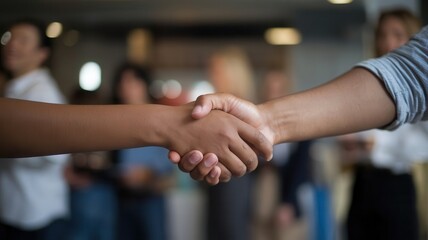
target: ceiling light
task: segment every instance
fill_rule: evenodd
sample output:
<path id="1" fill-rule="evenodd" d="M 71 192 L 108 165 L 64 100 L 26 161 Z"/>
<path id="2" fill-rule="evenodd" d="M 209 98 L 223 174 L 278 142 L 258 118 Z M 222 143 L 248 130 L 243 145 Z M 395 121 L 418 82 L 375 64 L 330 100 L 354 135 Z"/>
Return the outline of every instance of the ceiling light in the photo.
<path id="1" fill-rule="evenodd" d="M 62 24 L 58 22 L 53 22 L 47 27 L 46 31 L 46 35 L 50 38 L 57 38 L 62 32 Z"/>
<path id="2" fill-rule="evenodd" d="M 12 32 L 9 31 L 5 32 L 2 36 L 0 41 L 2 45 L 6 45 L 9 41 L 11 38 L 11 33 Z"/>
<path id="3" fill-rule="evenodd" d="M 330 3 L 335 4 L 348 4 L 352 2 L 354 0 L 328 0 Z"/>
<path id="4" fill-rule="evenodd" d="M 82 67 L 79 74 L 79 84 L 82 89 L 89 91 L 94 91 L 96 90 L 100 87 L 101 83 L 101 70 L 100 65 L 94 62 L 86 62 Z"/>
<path id="5" fill-rule="evenodd" d="M 265 38 L 268 43 L 274 45 L 295 45 L 300 43 L 301 41 L 301 36 L 298 30 L 294 28 L 271 28 L 265 31 Z"/>

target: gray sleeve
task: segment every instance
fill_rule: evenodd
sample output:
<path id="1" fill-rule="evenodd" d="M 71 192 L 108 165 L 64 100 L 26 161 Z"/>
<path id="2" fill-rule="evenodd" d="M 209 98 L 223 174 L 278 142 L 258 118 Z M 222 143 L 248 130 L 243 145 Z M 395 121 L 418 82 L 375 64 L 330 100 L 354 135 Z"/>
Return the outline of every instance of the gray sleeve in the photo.
<path id="1" fill-rule="evenodd" d="M 384 82 L 386 88 L 389 93 L 395 102 L 397 111 L 395 121 L 388 126 L 387 129 L 394 129 L 405 123 L 411 123 L 423 120 L 428 120 L 427 104 L 428 92 L 428 26 L 425 26 L 422 31 L 415 35 L 408 43 L 396 50 L 380 58 L 368 60 L 358 64 L 357 67 L 361 67 L 367 69 Z"/>

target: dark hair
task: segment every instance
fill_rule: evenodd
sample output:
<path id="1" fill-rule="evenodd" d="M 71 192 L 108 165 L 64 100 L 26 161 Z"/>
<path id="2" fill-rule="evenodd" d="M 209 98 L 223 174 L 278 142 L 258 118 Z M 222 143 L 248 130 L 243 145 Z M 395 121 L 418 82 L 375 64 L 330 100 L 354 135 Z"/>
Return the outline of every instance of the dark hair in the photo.
<path id="1" fill-rule="evenodd" d="M 112 102 L 116 104 L 121 103 L 123 102 L 119 99 L 117 92 L 118 87 L 120 83 L 122 75 L 125 71 L 130 71 L 134 72 L 138 79 L 140 79 L 148 88 L 150 85 L 152 80 L 151 79 L 150 71 L 146 68 L 136 64 L 130 63 L 125 63 L 121 65 L 120 65 L 116 72 L 114 76 L 112 87 Z M 150 100 L 153 100 L 150 94 L 147 95 L 150 97 Z"/>
<path id="2" fill-rule="evenodd" d="M 71 95 L 69 99 L 71 104 L 84 105 L 96 105 L 101 104 L 103 103 L 100 91 L 99 90 L 93 91 L 88 91 L 83 89 L 79 87 L 75 87 L 75 88 Z"/>
<path id="3" fill-rule="evenodd" d="M 52 47 L 52 43 L 51 39 L 47 37 L 45 33 L 46 29 L 46 24 L 43 22 L 35 19 L 27 18 L 23 18 L 25 19 L 20 19 L 15 21 L 10 25 L 9 29 L 19 25 L 29 25 L 33 27 L 37 30 L 37 32 L 39 39 L 39 47 L 51 49 Z"/>

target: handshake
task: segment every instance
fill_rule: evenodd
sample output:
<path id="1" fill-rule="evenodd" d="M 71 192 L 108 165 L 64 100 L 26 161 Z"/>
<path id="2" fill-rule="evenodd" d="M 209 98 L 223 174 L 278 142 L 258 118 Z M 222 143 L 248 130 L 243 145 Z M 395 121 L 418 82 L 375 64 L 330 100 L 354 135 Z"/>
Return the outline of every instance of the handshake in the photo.
<path id="1" fill-rule="evenodd" d="M 360 68 L 355 68 L 329 82 L 318 87 L 265 102 L 257 106 L 251 103 L 227 94 L 213 94 L 199 97 L 193 106 L 188 105 L 189 109 L 185 114 L 191 115 L 196 121 L 188 119 L 186 124 L 176 124 L 170 131 L 186 133 L 181 135 L 188 145 L 177 144 L 176 139 L 170 140 L 176 144 L 164 144 L 168 149 L 172 150 L 169 155 L 170 160 L 178 165 L 181 170 L 189 173 L 193 179 L 206 181 L 210 184 L 216 184 L 220 181 L 228 181 L 232 176 L 241 176 L 247 172 L 253 171 L 257 166 L 257 154 L 261 154 L 268 160 L 272 158 L 272 146 L 278 143 L 290 141 L 296 141 L 343 134 L 387 126 L 396 119 L 396 105 L 385 89 L 385 85 L 367 70 Z M 194 136 L 186 136 L 197 134 L 197 142 Z M 172 137 L 163 135 L 166 139 Z"/>
<path id="2" fill-rule="evenodd" d="M 229 181 L 232 176 L 241 176 L 254 170 L 258 164 L 258 155 L 263 156 L 267 160 L 272 159 L 272 147 L 275 142 L 275 133 L 273 129 L 269 124 L 269 115 L 263 111 L 263 106 L 258 106 L 229 94 L 220 93 L 201 96 L 195 102 L 191 113 L 192 117 L 197 120 L 210 117 L 213 119 L 209 125 L 205 124 L 206 131 L 211 131 L 217 129 L 216 136 L 207 136 L 200 132 L 200 143 L 207 142 L 214 151 L 212 152 L 203 152 L 193 149 L 182 156 L 176 151 L 170 151 L 169 157 L 172 162 L 178 165 L 181 170 L 189 173 L 192 178 L 199 181 L 204 180 L 211 185 L 215 185 L 221 181 L 225 182 Z"/>
<path id="3" fill-rule="evenodd" d="M 199 97 L 195 103 L 177 107 L 158 105 L 83 105 L 79 106 L 41 103 L 9 99 L 0 99 L 0 108 L 4 114 L 0 114 L 0 157 L 21 157 L 38 156 L 74 152 L 85 152 L 147 146 L 162 146 L 171 150 L 169 157 L 182 170 L 190 173 L 191 177 L 197 180 L 204 180 L 214 185 L 221 181 L 227 181 L 233 176 L 241 176 L 257 167 L 259 154 L 268 160 L 272 158 L 272 146 L 277 143 L 344 134 L 373 128 L 384 127 L 392 123 L 397 125 L 418 120 L 418 115 L 412 113 L 421 113 L 427 119 L 426 103 L 414 105 L 414 109 L 396 105 L 386 90 L 385 85 L 370 72 L 360 68 L 355 68 L 350 71 L 323 85 L 309 90 L 275 99 L 256 106 L 251 103 L 228 94 L 212 94 Z M 413 117 L 394 121 L 400 116 L 409 116 L 411 112 Z M 411 109 L 398 116 L 399 109 Z"/>

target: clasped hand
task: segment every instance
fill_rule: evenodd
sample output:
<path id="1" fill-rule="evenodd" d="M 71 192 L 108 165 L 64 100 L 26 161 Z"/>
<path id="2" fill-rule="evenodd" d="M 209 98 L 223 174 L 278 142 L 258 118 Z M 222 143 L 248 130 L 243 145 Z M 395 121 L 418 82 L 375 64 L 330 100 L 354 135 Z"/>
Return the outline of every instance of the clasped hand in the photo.
<path id="1" fill-rule="evenodd" d="M 201 96 L 195 101 L 192 116 L 195 119 L 202 119 L 209 115 L 212 110 L 220 110 L 232 115 L 255 128 L 259 131 L 258 135 L 259 139 L 255 141 L 241 134 L 239 136 L 244 142 L 241 148 L 231 149 L 235 156 L 226 159 L 220 158 L 214 153 L 203 153 L 198 150 L 193 150 L 181 155 L 174 151 L 170 151 L 169 157 L 172 162 L 179 165 L 180 170 L 190 173 L 191 178 L 199 181 L 204 180 L 211 185 L 217 185 L 220 181 L 225 182 L 230 180 L 231 176 L 241 176 L 247 172 L 253 171 L 258 165 L 257 155 L 261 155 L 267 160 L 272 159 L 272 148 L 274 141 L 274 132 L 269 124 L 268 115 L 263 112 L 263 106 L 258 106 L 229 94 L 220 93 Z M 247 144 L 252 148 L 247 148 Z"/>

